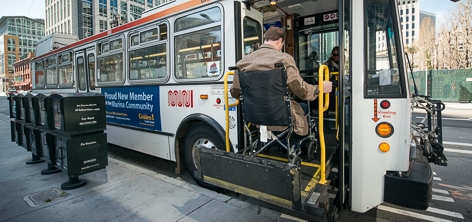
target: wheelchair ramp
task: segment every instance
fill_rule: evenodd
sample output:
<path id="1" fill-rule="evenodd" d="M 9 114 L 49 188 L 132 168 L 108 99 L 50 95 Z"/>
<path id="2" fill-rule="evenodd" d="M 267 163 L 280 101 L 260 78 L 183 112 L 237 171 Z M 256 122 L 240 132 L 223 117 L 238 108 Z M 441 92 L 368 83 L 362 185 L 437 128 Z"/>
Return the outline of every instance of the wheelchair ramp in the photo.
<path id="1" fill-rule="evenodd" d="M 273 204 L 296 211 L 306 213 L 315 216 L 321 216 L 325 215 L 325 207 L 328 201 L 327 185 L 319 185 L 315 174 L 319 169 L 319 167 L 302 165 L 301 167 L 278 160 L 257 157 L 209 149 L 197 149 L 199 159 L 198 163 L 198 176 L 202 178 L 205 182 Z"/>

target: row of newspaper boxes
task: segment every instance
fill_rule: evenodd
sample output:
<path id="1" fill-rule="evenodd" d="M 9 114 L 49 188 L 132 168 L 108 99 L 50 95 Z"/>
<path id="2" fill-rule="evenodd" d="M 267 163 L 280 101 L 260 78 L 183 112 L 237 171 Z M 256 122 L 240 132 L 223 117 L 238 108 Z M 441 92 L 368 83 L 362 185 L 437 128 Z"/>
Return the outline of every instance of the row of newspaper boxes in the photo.
<path id="1" fill-rule="evenodd" d="M 107 135 L 103 132 L 106 128 L 105 109 L 105 100 L 103 95 L 96 93 L 53 94 L 49 95 L 29 93 L 25 95 L 19 94 L 10 98 L 9 102 L 11 130 L 11 139 L 32 153 L 32 160 L 26 163 L 29 164 L 47 162 L 47 168 L 40 173 L 44 175 L 63 171 L 67 172 L 69 180 L 61 185 L 62 190 L 73 189 L 85 185 L 86 181 L 78 178 L 78 176 L 104 168 L 108 165 L 107 154 Z"/>

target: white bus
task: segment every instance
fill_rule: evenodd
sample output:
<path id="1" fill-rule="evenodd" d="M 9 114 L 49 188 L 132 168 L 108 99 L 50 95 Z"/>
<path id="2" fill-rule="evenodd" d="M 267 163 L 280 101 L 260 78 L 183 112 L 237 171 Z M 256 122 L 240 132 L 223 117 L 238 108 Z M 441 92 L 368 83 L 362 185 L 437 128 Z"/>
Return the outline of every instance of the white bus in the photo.
<path id="1" fill-rule="evenodd" d="M 336 188 L 334 209 L 341 211 L 346 205 L 354 212 L 364 212 L 384 202 L 425 210 L 431 201 L 432 177 L 430 162 L 445 165 L 446 159 L 442 152 L 442 141 L 440 111 L 444 108 L 440 101 L 433 101 L 414 94 L 409 90 L 408 67 L 404 55 L 397 0 L 284 0 L 240 0 L 174 0 L 145 12 L 141 18 L 36 57 L 32 59 L 33 91 L 42 94 L 98 92 L 104 95 L 106 102 L 107 135 L 109 143 L 175 162 L 177 174 L 187 169 L 198 184 L 212 189 L 225 188 L 311 215 L 322 215 L 328 211 L 328 187 Z M 310 160 L 287 163 L 286 155 L 276 149 L 257 155 L 245 155 L 237 152 L 248 146 L 248 135 L 243 124 L 240 105 L 230 107 L 224 100 L 233 77 L 228 76 L 229 85 L 224 84 L 228 68 L 261 45 L 264 30 L 271 26 L 281 26 L 286 32 L 284 51 L 295 58 L 302 77 L 309 83 L 317 83 L 321 65 L 328 59 L 332 47 L 340 47 L 340 70 L 331 74 L 336 87 L 327 110 L 319 116 L 318 151 Z M 411 110 L 420 105 L 430 113 L 428 125 L 411 123 Z M 200 152 L 204 147 L 217 153 Z M 229 98 L 229 103 L 237 104 L 237 98 Z M 285 178 L 273 177 L 276 175 L 290 175 Z"/>

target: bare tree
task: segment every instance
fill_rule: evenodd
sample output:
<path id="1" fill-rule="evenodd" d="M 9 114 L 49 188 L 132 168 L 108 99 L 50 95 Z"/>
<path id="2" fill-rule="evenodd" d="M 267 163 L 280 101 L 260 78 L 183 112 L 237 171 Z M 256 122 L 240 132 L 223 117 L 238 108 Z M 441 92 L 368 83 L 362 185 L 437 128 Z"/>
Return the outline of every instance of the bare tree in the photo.
<path id="1" fill-rule="evenodd" d="M 420 24 L 420 34 L 421 38 L 415 42 L 416 44 L 418 63 L 418 67 L 422 70 L 429 70 L 433 69 L 434 65 L 433 64 L 434 60 L 433 60 L 435 49 L 435 41 L 436 43 L 435 34 L 435 30 L 434 25 L 430 17 L 426 17 Z"/>
<path id="2" fill-rule="evenodd" d="M 455 9 L 452 10 L 446 18 L 446 22 L 441 25 L 437 44 L 438 44 L 436 53 L 438 62 L 437 67 L 440 69 L 450 69 L 471 68 L 472 62 L 470 55 L 468 54 L 472 52 L 472 0 L 463 0 L 457 4 Z"/>

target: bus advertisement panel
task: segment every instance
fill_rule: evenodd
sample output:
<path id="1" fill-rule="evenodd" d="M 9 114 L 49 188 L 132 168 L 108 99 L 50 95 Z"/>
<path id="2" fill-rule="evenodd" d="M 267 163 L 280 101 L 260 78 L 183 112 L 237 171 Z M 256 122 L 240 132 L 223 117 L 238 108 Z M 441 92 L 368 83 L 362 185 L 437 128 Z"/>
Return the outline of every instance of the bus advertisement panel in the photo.
<path id="1" fill-rule="evenodd" d="M 160 118 L 159 97 L 159 89 L 155 86 L 140 86 L 138 87 L 124 87 L 102 88 L 102 93 L 105 97 L 106 111 L 106 118 L 107 122 L 122 125 L 147 129 L 155 131 L 162 131 L 162 127 Z"/>

